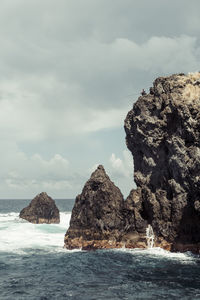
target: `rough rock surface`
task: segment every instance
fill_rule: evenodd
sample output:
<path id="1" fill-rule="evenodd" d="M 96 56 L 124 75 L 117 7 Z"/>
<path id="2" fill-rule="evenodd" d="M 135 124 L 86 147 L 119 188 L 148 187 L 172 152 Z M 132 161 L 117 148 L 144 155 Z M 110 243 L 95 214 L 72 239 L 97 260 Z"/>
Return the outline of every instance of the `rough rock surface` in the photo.
<path id="1" fill-rule="evenodd" d="M 92 174 L 90 178 L 86 183 L 81 194 L 77 195 L 70 222 L 70 226 L 65 236 L 65 247 L 69 249 L 77 248 L 88 249 L 121 247 L 120 240 L 121 242 L 121 231 L 123 231 L 124 224 L 123 211 L 123 197 L 120 191 L 109 178 L 101 164 Z"/>
<path id="2" fill-rule="evenodd" d="M 191 250 L 198 253 L 200 249 L 200 73 L 193 73 L 187 75 L 181 74 L 157 78 L 152 87 L 149 94 L 141 96 L 128 114 L 125 121 L 125 126 L 127 146 L 132 153 L 134 158 L 134 177 L 137 187 L 137 191 L 132 191 L 129 197 L 128 202 L 131 207 L 137 199 L 137 210 L 133 207 L 133 214 L 127 221 L 130 227 L 135 221 L 135 230 L 139 232 L 145 232 L 147 223 L 152 225 L 156 239 L 156 245 L 175 251 L 184 251 Z M 134 214 L 135 218 L 134 222 L 132 220 Z"/>
<path id="3" fill-rule="evenodd" d="M 49 223 L 47 224 L 54 223 L 60 223 L 60 218 L 59 211 L 55 203 L 55 201 L 44 192 L 38 194 L 30 203 L 28 206 L 22 209 L 19 216 L 24 219 L 32 223 L 37 223 L 35 224 L 44 223 Z"/>
<path id="4" fill-rule="evenodd" d="M 70 226 L 65 237 L 65 247 L 70 249 L 77 248 L 89 249 L 125 247 L 132 248 L 138 247 L 143 248 L 147 247 L 146 229 L 151 225 L 155 236 L 155 245 L 171 251 L 185 251 L 189 250 L 200 253 L 200 72 L 187 75 L 181 74 L 156 79 L 149 94 L 143 93 L 127 116 L 125 122 L 126 140 L 128 148 L 132 152 L 134 160 L 134 178 L 138 189 L 131 191 L 128 197 L 124 202 L 121 192 L 110 180 L 102 166 L 98 167 L 84 187 L 81 195 L 77 196 L 71 219 Z"/>

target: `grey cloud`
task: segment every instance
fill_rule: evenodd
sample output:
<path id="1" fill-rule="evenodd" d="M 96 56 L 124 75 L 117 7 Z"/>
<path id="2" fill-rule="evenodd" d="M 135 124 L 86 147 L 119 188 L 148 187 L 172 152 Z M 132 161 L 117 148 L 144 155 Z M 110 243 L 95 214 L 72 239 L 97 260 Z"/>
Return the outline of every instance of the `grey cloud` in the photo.
<path id="1" fill-rule="evenodd" d="M 84 142 L 90 147 L 94 142 L 94 138 L 90 137 L 91 132 L 98 134 L 100 130 L 109 130 L 113 128 L 121 128 L 126 114 L 139 95 L 142 88 L 147 89 L 156 77 L 176 72 L 186 72 L 200 70 L 200 23 L 199 18 L 200 2 L 196 0 L 186 1 L 175 0 L 172 4 L 165 0 L 154 0 L 150 1 L 142 0 L 56 0 L 2 0 L 0 14 L 0 121 L 0 137 L 4 147 L 0 150 L 1 160 L 1 169 L 0 176 L 6 176 L 8 165 L 13 175 L 19 172 L 24 179 L 27 168 L 33 171 L 30 180 L 36 178 L 36 172 L 33 167 L 33 162 L 27 162 L 21 155 L 29 156 L 19 149 L 19 145 L 25 144 L 24 148 L 30 148 L 34 143 L 34 150 L 42 143 L 47 150 L 43 150 L 44 155 L 51 147 L 56 151 L 50 156 L 53 157 L 60 145 L 62 154 L 74 140 L 74 147 L 81 149 Z M 52 181 L 52 185 L 59 187 L 57 181 L 62 181 L 63 187 L 69 182 L 75 182 L 75 179 L 63 179 L 67 168 L 54 173 L 44 173 L 49 170 L 46 166 L 46 171 L 38 174 L 48 186 L 48 182 Z M 76 158 L 72 156 L 66 158 L 81 171 L 84 165 L 80 158 Z M 112 145 L 105 144 L 103 148 L 107 147 L 107 151 L 113 152 Z M 106 159 L 102 156 L 95 159 L 95 153 L 92 158 L 95 162 Z M 7 177 L 11 185 L 15 179 Z M 42 160 L 49 161 L 45 154 Z M 16 162 L 21 160 L 21 166 Z M 24 185 L 30 187 L 30 182 Z"/>
<path id="2" fill-rule="evenodd" d="M 200 4 L 198 0 L 183 1 L 176 0 L 172 3 L 166 0 L 153 0 L 149 1 L 143 0 L 114 0 L 75 0 L 56 0 L 31 1 L 21 0 L 1 0 L 1 23 L 5 25 L 1 30 L 7 34 L 11 34 L 16 33 L 15 38 L 24 37 L 37 45 L 40 38 L 40 45 L 46 45 L 47 40 L 51 41 L 51 39 L 56 40 L 61 43 L 68 41 L 93 37 L 102 41 L 110 42 L 115 39 L 121 37 L 137 41 L 147 39 L 152 35 L 156 35 L 175 36 L 183 34 L 195 34 L 197 29 L 193 20 L 197 20 Z"/>
<path id="3" fill-rule="evenodd" d="M 74 43 L 70 50 L 64 48 L 62 55 L 57 54 L 58 64 L 50 74 L 48 69 L 43 68 L 43 74 L 34 74 L 20 73 L 12 75 L 12 80 L 6 79 L 0 81 L 1 98 L 0 105 L 0 117 L 4 121 L 0 127 L 14 133 L 16 140 L 40 140 L 52 135 L 63 137 L 76 133 L 88 132 L 106 128 L 122 126 L 124 117 L 131 104 L 132 100 L 125 97 L 128 93 L 138 95 L 142 88 L 151 85 L 153 79 L 158 75 L 164 75 L 175 72 L 195 71 L 199 70 L 199 51 L 196 38 L 183 35 L 177 38 L 157 37 L 152 37 L 146 42 L 141 45 L 126 39 L 118 39 L 109 44 L 103 44 L 96 41 Z M 48 61 L 51 65 L 51 50 Z M 62 70 L 59 65 L 62 61 Z"/>

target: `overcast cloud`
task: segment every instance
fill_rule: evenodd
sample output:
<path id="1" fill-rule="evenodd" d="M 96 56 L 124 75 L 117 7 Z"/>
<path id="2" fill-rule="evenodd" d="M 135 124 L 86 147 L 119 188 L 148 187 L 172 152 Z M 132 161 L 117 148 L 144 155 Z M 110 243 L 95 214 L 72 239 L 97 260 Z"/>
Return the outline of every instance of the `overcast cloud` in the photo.
<path id="1" fill-rule="evenodd" d="M 200 71 L 200 0 L 187 1 L 183 0 L 168 1 L 154 0 L 150 1 L 142 0 L 39 0 L 1 0 L 0 15 L 0 135 L 1 139 L 0 160 L 0 181 L 1 198 L 31 198 L 41 191 L 46 191 L 53 197 L 70 198 L 79 193 L 94 166 L 100 163 L 104 165 L 112 180 L 116 182 L 126 196 L 132 187 L 134 187 L 132 158 L 125 146 L 125 135 L 123 131 L 123 120 L 144 87 L 147 91 L 156 77 L 174 73 Z"/>

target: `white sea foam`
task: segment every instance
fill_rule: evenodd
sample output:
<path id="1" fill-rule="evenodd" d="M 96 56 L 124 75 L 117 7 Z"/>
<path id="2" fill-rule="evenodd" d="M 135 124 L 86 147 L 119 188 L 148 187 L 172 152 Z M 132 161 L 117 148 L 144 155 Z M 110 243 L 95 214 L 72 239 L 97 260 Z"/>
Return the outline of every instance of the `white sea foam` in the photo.
<path id="1" fill-rule="evenodd" d="M 168 251 L 158 247 L 150 248 L 146 249 L 142 249 L 138 248 L 133 249 L 123 248 L 113 250 L 116 251 L 120 251 L 128 253 L 135 255 L 137 254 L 140 255 L 145 255 L 153 257 L 158 257 L 165 258 L 171 260 L 178 260 L 182 263 L 185 264 L 189 263 L 190 264 L 194 262 L 195 264 L 197 258 L 189 252 L 184 253 L 176 252 L 176 253 Z"/>
<path id="2" fill-rule="evenodd" d="M 67 252 L 69 251 L 63 248 L 64 242 L 64 236 L 69 226 L 71 216 L 71 212 L 60 212 L 60 224 L 33 224 L 19 218 L 19 214 L 14 212 L 8 213 L 0 213 L 0 252 L 14 252 L 20 254 L 26 253 L 27 249 L 29 252 L 33 251 L 33 253 L 38 250 L 41 250 L 48 253 L 55 252 Z M 160 248 L 142 249 L 129 249 L 122 247 L 124 248 L 112 250 L 115 251 L 119 251 L 133 254 L 134 255 L 140 254 L 142 255 L 159 256 L 168 259 L 172 260 L 174 259 L 179 260 L 184 263 L 195 261 L 195 258 L 191 254 L 185 253 L 172 253 L 168 251 L 164 250 Z M 76 251 L 81 251 L 79 250 L 73 250 Z"/>
<path id="3" fill-rule="evenodd" d="M 14 213 L 0 214 L 0 252 L 15 252 L 20 253 L 27 249 L 42 249 L 46 251 L 63 251 L 64 240 L 64 236 L 69 225 L 70 218 L 71 216 L 71 212 L 60 212 L 60 224 L 33 224 L 19 218 L 19 213 Z"/>

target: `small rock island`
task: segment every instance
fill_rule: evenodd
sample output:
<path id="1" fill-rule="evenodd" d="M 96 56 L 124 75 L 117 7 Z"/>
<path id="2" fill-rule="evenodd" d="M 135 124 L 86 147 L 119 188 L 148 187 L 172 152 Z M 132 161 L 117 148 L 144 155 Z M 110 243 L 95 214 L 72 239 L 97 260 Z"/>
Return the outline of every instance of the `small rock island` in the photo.
<path id="1" fill-rule="evenodd" d="M 182 73 L 156 79 L 148 94 L 143 92 L 129 112 L 125 120 L 126 143 L 133 156 L 134 162 L 134 178 L 137 188 L 132 190 L 125 201 L 120 191 L 110 180 L 102 166 L 98 167 L 84 187 L 81 195 L 77 196 L 71 219 L 69 228 L 65 236 L 65 247 L 69 249 L 77 248 L 88 249 L 125 247 L 130 248 L 147 248 L 149 243 L 147 235 L 151 232 L 154 245 L 171 251 L 191 251 L 195 253 L 200 253 L 200 72 L 186 74 Z"/>
<path id="2" fill-rule="evenodd" d="M 28 221 L 35 224 L 48 223 L 46 224 L 56 223 L 60 223 L 60 216 L 59 211 L 55 203 L 55 201 L 44 192 L 43 192 L 39 194 L 30 202 L 30 204 L 29 205 L 21 210 L 19 217 Z"/>

